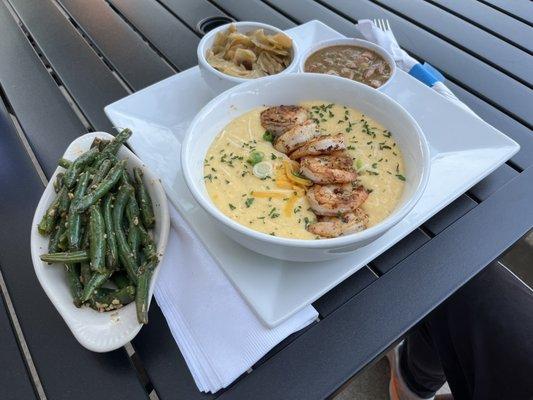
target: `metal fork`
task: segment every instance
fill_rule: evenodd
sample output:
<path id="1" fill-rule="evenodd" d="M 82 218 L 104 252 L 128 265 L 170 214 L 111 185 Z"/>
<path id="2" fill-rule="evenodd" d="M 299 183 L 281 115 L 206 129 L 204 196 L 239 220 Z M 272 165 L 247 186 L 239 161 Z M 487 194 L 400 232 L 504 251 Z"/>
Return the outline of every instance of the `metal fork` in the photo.
<path id="1" fill-rule="evenodd" d="M 394 37 L 394 35 L 391 29 L 388 19 L 374 19 L 373 21 L 376 26 L 381 30 L 386 33 Z"/>
<path id="2" fill-rule="evenodd" d="M 376 26 L 380 29 L 384 31 L 389 31 L 391 30 L 389 22 L 387 19 L 374 19 L 373 21 Z"/>

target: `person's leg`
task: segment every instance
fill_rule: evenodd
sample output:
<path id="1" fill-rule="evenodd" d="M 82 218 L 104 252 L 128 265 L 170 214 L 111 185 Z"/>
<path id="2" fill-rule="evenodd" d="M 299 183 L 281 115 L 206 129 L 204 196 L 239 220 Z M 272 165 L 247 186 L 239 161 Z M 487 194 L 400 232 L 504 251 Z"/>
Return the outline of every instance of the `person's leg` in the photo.
<path id="1" fill-rule="evenodd" d="M 492 264 L 474 278 L 437 309 L 414 331 L 407 338 L 400 358 L 401 374 L 410 389 L 421 397 L 427 397 L 436 391 L 441 376 L 440 365 L 448 381 L 455 400 L 469 399 L 499 399 L 528 400 L 533 399 L 533 295 L 530 289 L 517 280 L 509 271 L 497 264 Z"/>
<path id="2" fill-rule="evenodd" d="M 407 385 L 415 394 L 421 398 L 431 398 L 442 386 L 446 382 L 446 378 L 439 357 L 427 326 L 424 322 L 423 324 L 411 332 L 404 341 L 399 350 L 399 364 L 402 377 Z"/>

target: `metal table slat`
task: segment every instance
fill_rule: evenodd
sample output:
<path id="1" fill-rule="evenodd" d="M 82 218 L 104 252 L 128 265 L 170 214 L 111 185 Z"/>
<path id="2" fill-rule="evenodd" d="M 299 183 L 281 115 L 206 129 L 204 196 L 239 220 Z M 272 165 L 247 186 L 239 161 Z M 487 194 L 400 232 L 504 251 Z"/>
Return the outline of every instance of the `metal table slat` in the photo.
<path id="1" fill-rule="evenodd" d="M 228 15 L 223 12 L 218 8 L 206 0 L 158 0 L 164 5 L 191 29 L 197 31 L 197 24 L 204 19 L 209 17 L 222 16 L 227 17 Z"/>
<path id="2" fill-rule="evenodd" d="M 228 14 L 241 21 L 255 21 L 269 24 L 283 30 L 291 28 L 295 26 L 293 22 L 260 0 L 248 0 L 246 5 L 244 8 L 241 0 L 210 0 Z"/>
<path id="3" fill-rule="evenodd" d="M 524 0 L 516 0 L 512 1 L 506 0 L 479 0 L 482 2 L 494 6 L 494 8 L 501 11 L 513 16 L 518 19 L 522 20 L 532 25 L 533 25 L 533 7 L 530 1 Z"/>
<path id="4" fill-rule="evenodd" d="M 381 275 L 385 274 L 401 261 L 416 251 L 425 244 L 430 241 L 431 238 L 424 232 L 420 229 L 417 229 L 405 237 L 395 245 L 376 258 L 369 264 Z"/>
<path id="5" fill-rule="evenodd" d="M 484 179 L 470 189 L 468 193 L 472 194 L 477 200 L 483 201 L 506 184 L 510 180 L 518 175 L 518 172 L 513 169 L 506 164 L 504 164 Z"/>
<path id="6" fill-rule="evenodd" d="M 445 82 L 449 89 L 452 90 L 457 97 L 466 104 L 484 120 L 513 139 L 520 144 L 521 148 L 519 152 L 511 158 L 512 162 L 522 169 L 526 169 L 533 164 L 533 135 L 531 130 L 517 121 L 452 82 Z"/>
<path id="7" fill-rule="evenodd" d="M 317 310 L 321 318 L 325 318 L 343 304 L 347 302 L 351 298 L 356 295 L 378 278 L 367 266 L 365 266 L 314 302 L 313 305 Z"/>
<path id="8" fill-rule="evenodd" d="M 420 25 L 425 29 L 466 50 L 498 69 L 503 71 L 529 85 L 533 85 L 533 76 L 531 72 L 533 68 L 533 58 L 529 54 L 450 13 L 423 0 L 400 1 L 394 0 L 375 0 L 376 3 L 391 10 Z"/>
<path id="9" fill-rule="evenodd" d="M 3 298 L 0 295 L 0 359 L 4 367 L 0 369 L 0 385 L 2 388 L 2 399 L 6 400 L 31 399 L 38 399 L 35 394 L 30 376 L 26 368 L 21 351 L 18 346 L 16 337 L 9 320 L 7 309 Z"/>
<path id="10" fill-rule="evenodd" d="M 298 23 L 302 24 L 312 20 L 319 20 L 329 26 L 346 36 L 351 37 L 357 36 L 361 37 L 359 33 L 355 28 L 353 23 L 333 12 L 328 8 L 313 0 L 295 0 L 291 1 L 279 0 L 268 0 L 268 3 L 288 16 Z"/>
<path id="11" fill-rule="evenodd" d="M 215 395 L 202 393 L 198 389 L 181 353 L 169 330 L 163 315 L 155 300 L 151 305 L 149 313 L 149 324 L 143 328 L 132 342 L 136 352 L 142 361 L 143 366 L 159 398 L 163 400 L 171 399 L 203 400 L 216 398 Z"/>
<path id="12" fill-rule="evenodd" d="M 109 0 L 110 5 L 123 15 L 126 20 L 131 24 L 173 65 L 178 69 L 183 70 L 195 66 L 197 63 L 196 48 L 200 39 L 197 35 L 155 0 Z"/>
<path id="13" fill-rule="evenodd" d="M 472 199 L 466 195 L 462 195 L 448 206 L 435 215 L 430 219 L 424 223 L 424 227 L 434 235 L 437 235 L 453 223 L 475 207 L 478 204 Z"/>
<path id="14" fill-rule="evenodd" d="M 157 82 L 173 74 L 173 69 L 155 52 L 149 46 L 104 0 L 96 0 L 89 2 L 82 0 L 59 0 L 59 2 L 83 31 L 92 41 L 106 59 L 119 74 L 134 90 L 138 90 Z"/>
<path id="15" fill-rule="evenodd" d="M 0 2 L 0 61 L 0 84 L 26 134 L 27 139 L 45 173 L 51 174 L 56 167 L 57 161 L 69 143 L 86 130 L 74 113 L 60 90 L 35 53 L 32 47 L 4 4 Z M 52 142 L 54 146 L 50 148 Z"/>
<path id="16" fill-rule="evenodd" d="M 512 17 L 502 13 L 487 5 L 477 1 L 471 0 L 466 1 L 446 0 L 428 0 L 430 3 L 438 5 L 447 10 L 456 14 L 462 18 L 467 19 L 489 31 L 491 33 L 527 51 L 533 51 L 533 32 L 528 25 L 521 22 Z"/>
<path id="17" fill-rule="evenodd" d="M 10 228 L 0 230 L 0 267 L 24 336 L 47 397 L 51 399 L 78 399 L 113 398 L 146 399 L 147 395 L 124 349 L 104 354 L 93 353 L 80 346 L 44 293 L 34 273 L 29 246 L 30 240 L 30 227 L 35 209 L 43 190 L 43 185 L 22 145 L 5 109 L 0 102 L 0 186 L 2 190 L 2 207 L 0 207 L 0 219 L 4 227 Z"/>
<path id="18" fill-rule="evenodd" d="M 396 14 L 386 10 L 368 0 L 361 0 L 357 2 L 348 2 L 341 0 L 323 0 L 327 4 L 355 20 L 365 18 L 385 18 L 389 19 L 396 37 L 401 45 L 417 57 L 429 62 L 446 74 L 481 96 L 488 98 L 512 115 L 528 124 L 533 124 L 533 115 L 530 111 L 529 103 L 522 100 L 531 95 L 531 90 L 527 87 L 446 41 L 409 22 Z"/>
<path id="19" fill-rule="evenodd" d="M 408 330 L 517 240 L 533 226 L 533 215 L 530 211 L 533 200 L 533 168 L 529 168 L 484 202 L 478 206 L 375 282 L 304 334 L 297 340 L 242 379 L 239 384 L 221 395 L 219 399 L 265 399 L 278 398 L 321 399 L 332 394 L 350 377 L 354 375 L 384 352 Z M 499 229 L 488 229 L 495 226 Z"/>
<path id="20" fill-rule="evenodd" d="M 71 24 L 50 0 L 43 0 L 35 2 L 24 0 L 10 0 L 11 4 L 36 43 L 50 63 L 52 67 L 88 120 L 96 129 L 111 132 L 113 127 L 102 111 L 104 106 L 125 96 L 127 92 L 105 64 L 84 40 Z"/>

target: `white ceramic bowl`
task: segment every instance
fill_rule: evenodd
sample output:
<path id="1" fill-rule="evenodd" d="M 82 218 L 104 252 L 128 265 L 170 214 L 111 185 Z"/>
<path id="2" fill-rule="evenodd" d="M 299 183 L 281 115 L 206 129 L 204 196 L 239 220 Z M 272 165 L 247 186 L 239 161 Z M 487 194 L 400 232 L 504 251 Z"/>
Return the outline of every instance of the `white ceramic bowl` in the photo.
<path id="1" fill-rule="evenodd" d="M 305 72 L 305 63 L 310 55 L 323 48 L 341 45 L 351 45 L 366 48 L 375 52 L 385 59 L 385 60 L 389 65 L 391 69 L 391 75 L 388 80 L 376 89 L 382 89 L 386 86 L 393 80 L 396 73 L 396 65 L 394 60 L 390 54 L 382 47 L 366 40 L 351 38 L 340 38 L 338 39 L 334 39 L 321 41 L 311 46 L 300 56 L 299 67 L 299 72 Z"/>
<path id="2" fill-rule="evenodd" d="M 214 93 L 218 94 L 238 84 L 250 81 L 252 79 L 237 77 L 225 74 L 215 69 L 207 62 L 206 57 L 207 50 L 212 47 L 216 34 L 227 29 L 233 23 L 236 27 L 238 32 L 246 33 L 258 29 L 264 29 L 266 34 L 272 34 L 281 33 L 290 37 L 287 33 L 273 26 L 257 22 L 234 22 L 216 28 L 206 34 L 201 40 L 197 49 L 198 64 L 203 78 Z M 298 68 L 299 52 L 296 41 L 293 38 L 292 45 L 292 61 L 288 67 L 276 75 L 286 74 L 292 72 L 296 72 Z"/>
<path id="3" fill-rule="evenodd" d="M 39 258 L 41 254 L 48 252 L 49 237 L 42 236 L 37 230 L 37 226 L 46 210 L 56 196 L 53 186 L 57 174 L 65 169 L 58 167 L 49 182 L 40 200 L 34 215 L 31 230 L 31 251 L 35 272 L 41 285 L 51 301 L 81 345 L 92 351 L 99 352 L 105 352 L 115 350 L 133 339 L 143 326 L 137 322 L 135 304 L 132 303 L 116 311 L 100 313 L 86 306 L 75 308 L 68 286 L 64 269 L 62 265 L 50 265 Z M 118 154 L 118 159 L 128 159 L 128 170 L 138 166 L 143 169 L 145 183 L 153 202 L 156 224 L 153 234 L 161 260 L 163 256 L 168 239 L 169 229 L 169 218 L 167 198 L 158 178 L 126 147 L 122 146 Z M 72 160 L 88 150 L 94 138 L 113 139 L 112 135 L 102 132 L 96 132 L 83 135 L 71 143 L 65 152 L 64 158 Z M 158 273 L 159 267 L 155 271 L 151 281 L 149 295 L 151 299 Z"/>
<path id="4" fill-rule="evenodd" d="M 330 75 L 305 73 L 275 76 L 258 79 L 238 86 L 223 93 L 211 101 L 200 111 L 192 122 L 182 144 L 181 160 L 183 172 L 188 186 L 194 197 L 228 235 L 247 248 L 268 256 L 294 261 L 317 261 L 330 259 L 353 252 L 378 238 L 402 219 L 412 209 L 423 193 L 428 180 L 430 169 L 430 156 L 429 149 L 425 136 L 416 122 L 406 110 L 388 96 L 363 84 Z M 252 109 L 266 105 L 296 104 L 307 100 L 317 100 L 342 104 L 357 109 L 378 121 L 393 133 L 395 139 L 404 154 L 406 182 L 403 194 L 396 208 L 390 216 L 380 223 L 364 231 L 332 239 L 304 240 L 277 237 L 258 232 L 244 226 L 224 215 L 212 202 L 205 188 L 203 166 L 206 153 L 213 140 L 226 124 L 235 118 Z"/>

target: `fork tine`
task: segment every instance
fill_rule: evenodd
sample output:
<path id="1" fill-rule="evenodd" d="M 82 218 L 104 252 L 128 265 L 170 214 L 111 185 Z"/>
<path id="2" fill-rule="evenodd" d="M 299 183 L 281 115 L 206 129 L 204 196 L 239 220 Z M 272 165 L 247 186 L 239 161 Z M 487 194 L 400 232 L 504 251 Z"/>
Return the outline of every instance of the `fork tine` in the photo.
<path id="1" fill-rule="evenodd" d="M 373 19 L 373 23 L 377 26 L 378 26 L 379 29 L 379 27 L 377 19 Z"/>
<path id="2" fill-rule="evenodd" d="M 386 21 L 387 30 L 389 30 L 390 32 L 391 29 L 388 19 L 384 21 Z"/>

